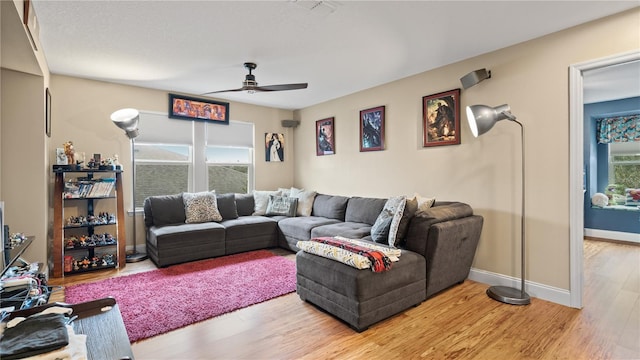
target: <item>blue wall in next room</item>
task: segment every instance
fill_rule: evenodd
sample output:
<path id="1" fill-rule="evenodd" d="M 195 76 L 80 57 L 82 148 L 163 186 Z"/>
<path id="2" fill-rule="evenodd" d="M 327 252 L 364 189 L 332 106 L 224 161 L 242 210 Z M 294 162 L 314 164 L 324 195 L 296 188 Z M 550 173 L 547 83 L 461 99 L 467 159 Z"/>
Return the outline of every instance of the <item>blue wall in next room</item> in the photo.
<path id="1" fill-rule="evenodd" d="M 589 104 L 584 105 L 584 153 L 585 187 L 586 191 L 584 196 L 584 228 L 633 233 L 640 233 L 640 212 L 632 211 L 601 209 L 592 209 L 591 204 L 591 197 L 598 192 L 604 192 L 608 176 L 608 145 L 596 143 L 596 118 L 612 114 L 623 114 L 627 112 L 640 111 L 640 97 L 634 97 L 625 99 Z"/>

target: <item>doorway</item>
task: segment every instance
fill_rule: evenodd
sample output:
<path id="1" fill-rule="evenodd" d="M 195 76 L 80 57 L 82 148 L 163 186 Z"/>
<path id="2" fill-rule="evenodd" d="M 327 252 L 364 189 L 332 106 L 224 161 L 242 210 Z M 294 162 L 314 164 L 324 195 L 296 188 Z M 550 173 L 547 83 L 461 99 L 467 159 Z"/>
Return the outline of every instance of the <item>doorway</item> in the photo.
<path id="1" fill-rule="evenodd" d="M 572 65 L 569 68 L 569 94 L 570 140 L 570 172 L 569 176 L 570 214 L 570 306 L 576 308 L 582 308 L 583 286 L 583 260 L 584 210 L 583 179 L 584 159 L 583 152 L 584 142 L 583 138 L 584 130 L 584 76 L 585 72 L 640 60 L 640 50 L 626 53 Z"/>

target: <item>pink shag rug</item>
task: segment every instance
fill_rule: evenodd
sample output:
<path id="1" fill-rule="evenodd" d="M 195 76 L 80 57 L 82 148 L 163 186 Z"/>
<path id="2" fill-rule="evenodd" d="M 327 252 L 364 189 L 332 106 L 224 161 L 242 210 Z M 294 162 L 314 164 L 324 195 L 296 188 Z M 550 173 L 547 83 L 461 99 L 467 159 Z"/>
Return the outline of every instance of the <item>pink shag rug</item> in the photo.
<path id="1" fill-rule="evenodd" d="M 147 338 L 274 298 L 296 290 L 296 275 L 295 262 L 265 250 L 249 252 L 176 265 L 147 272 L 112 278 L 91 283 L 70 286 L 65 289 L 65 303 L 77 303 L 110 296 L 116 299 L 126 327 L 129 339 L 132 343 Z"/>

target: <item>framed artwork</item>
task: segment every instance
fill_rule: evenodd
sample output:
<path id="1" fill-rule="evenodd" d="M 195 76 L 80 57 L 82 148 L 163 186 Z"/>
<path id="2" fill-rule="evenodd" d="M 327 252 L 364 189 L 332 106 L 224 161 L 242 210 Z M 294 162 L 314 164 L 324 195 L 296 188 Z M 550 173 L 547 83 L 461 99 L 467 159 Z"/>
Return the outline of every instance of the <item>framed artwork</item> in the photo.
<path id="1" fill-rule="evenodd" d="M 360 152 L 384 150 L 385 120 L 385 105 L 360 111 Z"/>
<path id="2" fill-rule="evenodd" d="M 423 147 L 460 144 L 460 89 L 455 89 L 423 97 Z"/>
<path id="3" fill-rule="evenodd" d="M 45 132 L 48 137 L 51 137 L 51 109 L 52 105 L 51 100 L 51 94 L 49 88 L 46 88 L 45 93 L 45 110 L 46 108 L 45 116 Z"/>
<path id="4" fill-rule="evenodd" d="M 197 120 L 211 123 L 229 125 L 229 103 L 216 101 L 208 99 L 197 98 L 173 94 L 169 93 L 169 108 L 168 112 L 170 118 L 189 120 Z"/>
<path id="5" fill-rule="evenodd" d="M 284 134 L 280 133 L 265 133 L 265 160 L 268 162 L 279 162 L 284 161 Z"/>
<path id="6" fill-rule="evenodd" d="M 335 154 L 335 146 L 334 117 L 330 117 L 332 118 L 328 118 L 316 121 L 316 148 L 317 156 L 330 155 Z"/>
<path id="7" fill-rule="evenodd" d="M 35 13 L 33 9 L 32 0 L 24 0 L 23 5 L 23 22 L 26 27 L 28 36 L 33 47 L 37 52 L 38 48 L 34 39 L 34 36 L 39 36 L 38 22 Z"/>

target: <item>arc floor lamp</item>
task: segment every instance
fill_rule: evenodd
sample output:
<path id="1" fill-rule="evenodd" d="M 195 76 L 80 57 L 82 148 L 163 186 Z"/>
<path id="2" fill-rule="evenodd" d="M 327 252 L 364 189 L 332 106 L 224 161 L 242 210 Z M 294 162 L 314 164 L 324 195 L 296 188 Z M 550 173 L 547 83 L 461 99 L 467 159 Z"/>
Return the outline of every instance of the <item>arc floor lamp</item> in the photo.
<path id="1" fill-rule="evenodd" d="M 115 125 L 124 130 L 131 143 L 132 181 L 132 189 L 133 227 L 133 252 L 126 255 L 126 262 L 132 263 L 141 261 L 148 258 L 147 254 L 137 252 L 137 243 L 135 203 L 135 189 L 136 185 L 135 176 L 136 171 L 135 166 L 135 139 L 139 134 L 138 128 L 139 116 L 139 111 L 131 108 L 126 108 L 113 112 L 111 115 L 111 119 Z"/>
<path id="2" fill-rule="evenodd" d="M 518 124 L 521 129 L 522 182 L 521 187 L 521 247 L 521 284 L 520 289 L 504 286 L 491 286 L 487 291 L 487 295 L 493 299 L 504 303 L 516 305 L 523 305 L 530 304 L 530 297 L 525 291 L 525 197 L 524 193 L 525 185 L 525 162 L 524 129 L 523 124 L 516 120 L 515 116 L 511 114 L 509 105 L 504 104 L 494 108 L 484 105 L 475 105 L 466 107 L 467 119 L 473 135 L 477 137 L 487 132 L 499 121 L 506 119 Z"/>

